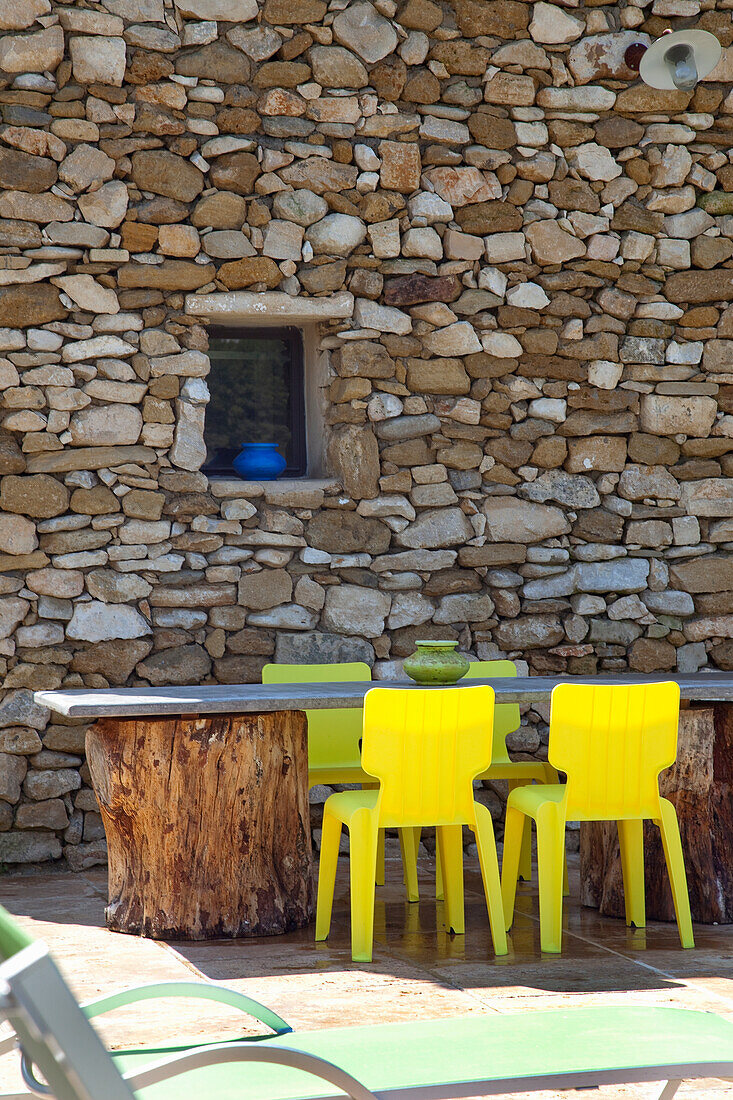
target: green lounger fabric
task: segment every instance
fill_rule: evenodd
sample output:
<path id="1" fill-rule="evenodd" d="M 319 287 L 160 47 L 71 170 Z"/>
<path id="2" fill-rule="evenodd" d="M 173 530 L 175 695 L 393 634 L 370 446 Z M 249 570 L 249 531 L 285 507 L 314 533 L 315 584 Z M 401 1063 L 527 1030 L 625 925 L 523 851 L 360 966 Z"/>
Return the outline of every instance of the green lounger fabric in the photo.
<path id="1" fill-rule="evenodd" d="M 35 942 L 33 938 L 23 930 L 17 922 L 11 918 L 7 911 L 0 905 L 0 962 L 8 959 L 18 952 L 29 946 Z"/>
<path id="2" fill-rule="evenodd" d="M 543 1077 L 564 1081 L 577 1073 L 585 1086 L 600 1082 L 658 1080 L 702 1076 L 733 1076 L 733 1024 L 715 1014 L 666 1008 L 604 1007 L 462 1017 L 413 1023 L 319 1030 L 264 1040 L 268 1046 L 286 1047 L 319 1055 L 347 1071 L 373 1092 L 387 1094 L 419 1088 L 424 1096 L 458 1097 L 503 1091 L 499 1088 L 478 1087 L 478 1083 L 504 1082 Z M 218 1100 L 262 1100 L 303 1100 L 335 1094 L 328 1084 L 291 1069 L 273 1065 L 228 1065 L 195 1070 L 185 1078 L 186 1093 L 213 1096 Z M 184 1079 L 179 1078 L 143 1089 L 138 1095 L 145 1100 L 181 1100 Z M 114 1054 L 115 1062 L 125 1071 L 136 1071 L 151 1062 L 152 1050 Z M 669 1065 L 670 1073 L 643 1071 Z M 170 1048 L 158 1048 L 158 1056 L 165 1057 Z"/>

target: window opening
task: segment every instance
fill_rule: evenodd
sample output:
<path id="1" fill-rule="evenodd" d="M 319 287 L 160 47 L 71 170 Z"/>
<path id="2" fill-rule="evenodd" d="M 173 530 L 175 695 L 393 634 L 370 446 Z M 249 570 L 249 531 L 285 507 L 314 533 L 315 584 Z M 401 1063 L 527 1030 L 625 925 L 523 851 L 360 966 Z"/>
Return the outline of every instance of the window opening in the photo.
<path id="1" fill-rule="evenodd" d="M 275 443 L 287 462 L 284 476 L 297 477 L 307 473 L 302 334 L 297 328 L 238 329 L 217 327 L 209 330 L 211 370 L 207 379 L 211 398 L 206 411 L 205 436 L 207 455 L 204 472 L 210 475 L 232 475 L 232 461 L 246 443 Z"/>

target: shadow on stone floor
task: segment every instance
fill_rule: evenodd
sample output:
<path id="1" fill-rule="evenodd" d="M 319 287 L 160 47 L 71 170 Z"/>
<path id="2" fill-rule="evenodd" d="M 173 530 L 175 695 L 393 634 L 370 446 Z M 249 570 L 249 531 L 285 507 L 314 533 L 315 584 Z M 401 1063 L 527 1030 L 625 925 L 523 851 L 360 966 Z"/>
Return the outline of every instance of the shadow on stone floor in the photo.
<path id="1" fill-rule="evenodd" d="M 733 929 L 699 927 L 694 966 L 679 946 L 676 926 L 657 922 L 642 930 L 627 929 L 621 921 L 600 917 L 595 910 L 584 908 L 571 896 L 565 903 L 563 955 L 542 955 L 540 948 L 536 885 L 520 884 L 508 956 L 494 957 L 478 868 L 466 867 L 466 935 L 458 936 L 444 931 L 443 904 L 434 900 L 434 882 L 429 861 L 420 861 L 420 903 L 408 904 L 404 898 L 398 861 L 388 861 L 387 883 L 376 894 L 373 969 L 382 973 L 407 968 L 422 972 L 424 979 L 446 987 L 516 989 L 585 995 L 592 992 L 636 992 L 673 989 L 679 984 L 677 974 L 692 969 L 717 975 L 733 970 Z M 337 880 L 331 933 L 326 943 L 314 944 L 312 927 L 282 937 L 249 941 L 251 952 L 244 950 L 234 959 L 229 942 L 175 943 L 174 950 L 212 980 L 221 981 L 251 974 L 259 969 L 263 976 L 277 966 L 282 973 L 364 970 L 364 965 L 351 962 L 348 898 L 348 864 L 342 860 Z M 721 951 L 724 943 L 730 947 L 730 962 Z M 577 880 L 576 860 L 571 860 L 572 877 Z"/>

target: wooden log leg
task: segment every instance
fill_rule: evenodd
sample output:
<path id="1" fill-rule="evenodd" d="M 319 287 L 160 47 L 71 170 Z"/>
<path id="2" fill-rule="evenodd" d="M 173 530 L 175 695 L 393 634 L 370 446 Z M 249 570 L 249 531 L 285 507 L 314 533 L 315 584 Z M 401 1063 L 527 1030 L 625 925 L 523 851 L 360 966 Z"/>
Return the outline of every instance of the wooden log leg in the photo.
<path id="1" fill-rule="evenodd" d="M 213 717 L 102 719 L 87 734 L 87 757 L 105 828 L 109 851 L 109 905 L 106 912 L 109 928 L 153 937 L 195 939 L 279 934 L 306 925 L 313 916 L 312 858 L 307 789 L 307 728 L 304 714 L 298 711 Z"/>
<path id="2" fill-rule="evenodd" d="M 727 703 L 714 706 L 689 708 L 680 712 L 677 763 L 660 776 L 660 791 L 674 806 L 678 819 L 693 919 L 703 923 L 733 923 L 733 707 Z M 624 905 L 620 858 L 615 826 L 610 823 L 583 823 L 581 830 L 581 902 L 598 908 L 603 915 L 623 917 Z M 649 920 L 675 921 L 675 913 L 659 830 L 649 822 L 644 824 L 646 912 Z"/>
<path id="3" fill-rule="evenodd" d="M 615 823 L 593 822 L 581 822 L 580 835 L 580 900 L 583 905 L 600 909 L 603 915 L 625 917 L 619 841 Z"/>

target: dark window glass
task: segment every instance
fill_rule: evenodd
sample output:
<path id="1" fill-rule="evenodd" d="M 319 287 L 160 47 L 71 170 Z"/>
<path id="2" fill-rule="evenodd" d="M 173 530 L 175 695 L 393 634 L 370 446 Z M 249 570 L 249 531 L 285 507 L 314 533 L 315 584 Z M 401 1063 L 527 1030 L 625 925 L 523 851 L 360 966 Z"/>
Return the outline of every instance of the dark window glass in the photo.
<path id="1" fill-rule="evenodd" d="M 209 474 L 231 474 L 233 460 L 245 443 L 276 443 L 287 462 L 285 476 L 302 476 L 306 471 L 305 425 L 303 387 L 303 360 L 302 337 L 297 329 L 247 329 L 217 328 L 210 331 L 209 354 L 212 368 L 207 379 L 211 397 L 206 411 L 205 434 L 207 458 L 204 470 Z"/>

